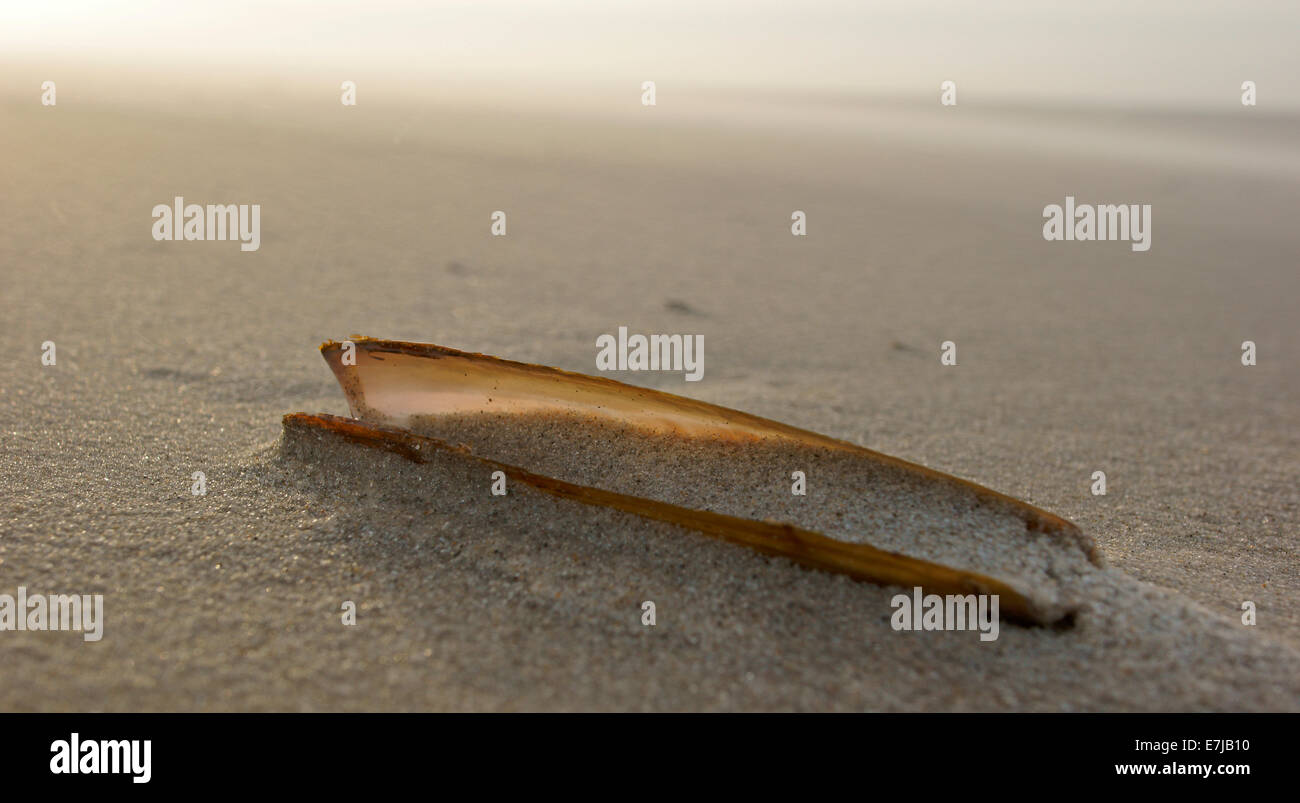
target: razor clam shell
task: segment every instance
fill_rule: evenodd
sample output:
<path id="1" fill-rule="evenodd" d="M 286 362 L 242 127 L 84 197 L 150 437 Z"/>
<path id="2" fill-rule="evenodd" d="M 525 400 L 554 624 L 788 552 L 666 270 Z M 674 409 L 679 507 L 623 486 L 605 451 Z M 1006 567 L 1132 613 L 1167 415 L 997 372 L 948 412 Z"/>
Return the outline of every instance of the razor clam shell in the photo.
<path id="1" fill-rule="evenodd" d="M 901 577 L 891 560 L 902 559 L 979 579 L 958 584 L 938 570 L 916 570 L 907 576 L 952 588 L 997 585 L 1034 589 L 1033 599 L 1017 592 L 1022 620 L 1055 622 L 1071 605 L 1062 601 L 1068 581 L 1104 563 L 1095 543 L 1072 523 L 1022 501 L 959 478 L 830 437 L 710 403 L 621 382 L 432 345 L 354 336 L 348 342 L 328 341 L 320 349 L 344 391 L 357 424 L 388 435 L 351 439 L 370 444 L 391 443 L 396 434 L 429 438 L 431 444 L 468 440 L 463 452 L 538 479 L 529 482 L 549 493 L 559 485 L 581 489 L 574 498 L 645 515 L 644 505 L 666 505 L 674 511 L 666 520 L 805 564 L 891 585 Z M 800 506 L 759 473 L 774 466 L 815 466 L 822 495 L 815 505 Z M 765 531 L 761 538 L 747 527 L 787 527 L 807 536 L 784 541 Z M 809 543 L 816 543 L 815 560 L 799 559 Z M 699 517 L 723 517 L 701 527 Z"/>

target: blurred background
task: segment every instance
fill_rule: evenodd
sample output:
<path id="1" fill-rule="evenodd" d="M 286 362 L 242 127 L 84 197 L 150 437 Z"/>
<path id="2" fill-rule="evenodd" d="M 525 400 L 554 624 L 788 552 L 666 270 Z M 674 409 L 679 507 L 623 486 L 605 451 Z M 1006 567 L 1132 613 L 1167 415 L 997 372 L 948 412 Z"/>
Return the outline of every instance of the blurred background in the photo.
<path id="1" fill-rule="evenodd" d="M 767 0 L 673 0 L 600 2 L 505 0 L 375 0 L 371 2 L 256 0 L 165 2 L 161 0 L 76 0 L 4 3 L 0 50 L 6 58 L 76 60 L 154 68 L 177 74 L 248 71 L 285 77 L 349 74 L 356 80 L 398 82 L 437 88 L 494 82 L 532 91 L 656 80 L 665 85 L 864 94 L 932 94 L 942 80 L 958 79 L 970 102 L 1016 101 L 1221 110 L 1247 78 L 1257 81 L 1267 109 L 1295 109 L 1300 103 L 1295 37 L 1300 25 L 1300 7 L 1286 0 L 1244 2 L 1095 0 L 1087 3 L 977 2 L 812 0 L 796 3 Z"/>

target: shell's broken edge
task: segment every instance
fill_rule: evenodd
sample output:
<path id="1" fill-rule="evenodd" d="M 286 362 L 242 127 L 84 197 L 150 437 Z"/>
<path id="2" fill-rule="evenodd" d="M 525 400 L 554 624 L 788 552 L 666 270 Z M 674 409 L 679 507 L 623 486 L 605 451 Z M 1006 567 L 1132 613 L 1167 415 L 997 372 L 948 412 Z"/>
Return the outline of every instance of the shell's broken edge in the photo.
<path id="1" fill-rule="evenodd" d="M 336 416 L 289 413 L 282 418 L 286 442 L 309 436 L 338 437 L 353 443 L 392 452 L 417 463 L 427 462 L 426 456 L 437 451 L 450 453 L 505 473 L 506 477 L 552 496 L 616 510 L 680 526 L 718 539 L 791 560 L 806 567 L 844 574 L 856 580 L 907 587 L 923 586 L 929 594 L 997 594 L 1001 616 L 1023 624 L 1042 625 L 1071 623 L 1075 609 L 1031 598 L 996 578 L 957 569 L 862 544 L 851 544 L 791 525 L 750 520 L 566 482 L 472 454 L 468 448 L 397 429 Z"/>
<path id="2" fill-rule="evenodd" d="M 1021 518 L 1027 530 L 1056 536 L 1074 544 L 1095 567 L 1106 563 L 1094 540 L 1069 521 L 1020 500 L 960 478 L 828 436 L 706 402 L 612 380 L 435 345 L 372 338 L 355 334 L 347 342 L 354 344 L 354 365 L 343 364 L 344 342 L 328 340 L 319 349 L 344 390 L 353 417 L 374 424 L 410 430 L 410 421 L 390 404 L 368 403 L 360 369 L 369 370 L 371 379 L 383 378 L 388 396 L 413 402 L 407 406 L 423 413 L 482 412 L 488 399 L 496 411 L 515 412 L 562 408 L 644 425 L 662 431 L 744 440 L 779 437 L 807 445 L 849 453 L 932 480 L 957 485 Z"/>

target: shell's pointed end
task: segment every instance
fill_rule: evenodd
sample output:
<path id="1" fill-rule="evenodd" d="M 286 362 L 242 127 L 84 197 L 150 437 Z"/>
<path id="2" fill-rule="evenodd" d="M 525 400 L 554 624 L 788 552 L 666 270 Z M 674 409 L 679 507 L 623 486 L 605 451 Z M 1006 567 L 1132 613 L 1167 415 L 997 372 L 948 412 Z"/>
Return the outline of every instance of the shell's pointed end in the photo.
<path id="1" fill-rule="evenodd" d="M 376 338 L 358 334 L 353 334 L 342 340 L 328 339 L 320 344 L 319 349 L 322 353 L 342 348 L 343 344 L 347 342 L 358 343 L 376 340 Z"/>

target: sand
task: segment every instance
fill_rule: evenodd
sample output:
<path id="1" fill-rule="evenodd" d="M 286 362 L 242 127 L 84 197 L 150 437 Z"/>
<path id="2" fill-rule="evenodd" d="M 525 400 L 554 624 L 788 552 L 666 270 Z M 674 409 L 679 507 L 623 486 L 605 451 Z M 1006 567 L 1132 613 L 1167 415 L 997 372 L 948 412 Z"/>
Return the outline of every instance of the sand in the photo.
<path id="1" fill-rule="evenodd" d="M 0 92 L 6 187 L 0 198 L 0 313 L 9 346 L 0 374 L 0 592 L 104 593 L 105 638 L 86 644 L 77 633 L 0 633 L 0 710 L 1287 710 L 1300 709 L 1300 510 L 1296 346 L 1296 172 L 1268 170 L 1240 156 L 1254 139 L 1294 152 L 1282 120 L 986 111 L 1018 131 L 1070 129 L 1070 140 L 998 143 L 922 115 L 897 136 L 874 122 L 898 110 L 851 105 L 841 125 L 763 126 L 746 117 L 606 116 L 440 101 L 382 104 L 350 117 L 301 97 L 192 107 L 61 91 L 57 110 Z M 593 373 L 596 337 L 623 324 L 642 332 L 702 332 L 708 342 L 706 379 L 688 385 L 672 374 L 620 376 L 860 443 L 1014 495 L 1074 521 L 1096 540 L 1109 563 L 1056 581 L 1089 604 L 1072 630 L 1007 627 L 989 644 L 968 633 L 904 633 L 889 628 L 889 590 L 807 570 L 663 525 L 521 491 L 495 502 L 469 466 L 451 457 L 422 466 L 352 446 L 280 444 L 282 413 L 347 411 L 316 344 L 354 332 L 434 343 Z M 1121 243 L 1045 243 L 1040 209 L 1065 197 L 1154 204 L 1153 249 L 1138 255 Z M 235 243 L 154 243 L 148 210 L 179 193 L 196 202 L 262 203 L 262 248 L 242 254 Z M 1038 583 L 1047 569 L 1001 540 L 989 561 Z M 509 236 L 488 236 L 490 212 L 509 210 Z M 790 210 L 808 212 L 808 237 L 789 235 Z M 958 366 L 940 366 L 939 343 L 958 343 Z M 1239 363 L 1244 339 L 1259 344 L 1259 365 Z M 656 601 L 657 626 L 639 624 L 643 600 Z M 58 365 L 40 365 L 44 340 L 57 342 Z M 191 496 L 192 472 L 206 472 L 208 495 Z M 357 626 L 341 625 L 340 605 L 357 602 Z M 1105 497 L 1088 492 L 1094 470 L 1109 478 Z M 1242 601 L 1258 605 L 1257 626 L 1241 624 Z M 1096 147 L 1142 139 L 1146 149 Z"/>
<path id="2" fill-rule="evenodd" d="M 1096 554 L 1092 543 L 1066 534 L 1051 534 L 1028 529 L 1022 514 L 1004 504 L 980 499 L 972 488 L 930 478 L 856 454 L 801 444 L 775 437 L 749 442 L 655 434 L 639 428 L 571 414 L 547 415 L 436 416 L 414 423 L 413 432 L 469 446 L 474 455 L 528 467 L 532 471 L 577 484 L 749 519 L 785 522 L 852 543 L 860 543 L 996 577 L 1050 605 L 1074 606 L 1075 600 L 1062 597 L 1061 576 L 1091 571 Z M 792 493 L 794 470 L 804 472 L 804 494 Z"/>

